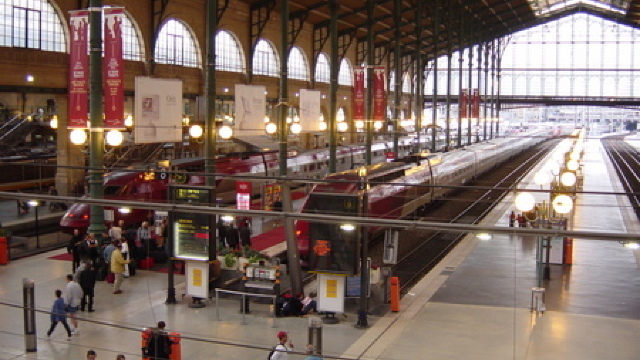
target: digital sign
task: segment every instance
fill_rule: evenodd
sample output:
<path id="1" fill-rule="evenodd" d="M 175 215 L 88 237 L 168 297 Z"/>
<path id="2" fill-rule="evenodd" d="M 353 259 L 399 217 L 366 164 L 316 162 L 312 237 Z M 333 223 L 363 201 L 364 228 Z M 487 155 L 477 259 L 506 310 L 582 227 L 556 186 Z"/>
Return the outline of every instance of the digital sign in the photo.
<path id="1" fill-rule="evenodd" d="M 172 229 L 174 245 L 175 257 L 182 259 L 201 260 L 209 260 L 209 253 L 210 241 L 209 237 L 210 227 L 210 215 L 206 214 L 181 212 L 175 211 L 172 218 Z M 210 204 L 210 199 L 213 189 L 209 187 L 183 186 L 172 186 L 170 189 L 171 198 L 174 203 L 181 204 L 189 204 L 206 206 Z"/>

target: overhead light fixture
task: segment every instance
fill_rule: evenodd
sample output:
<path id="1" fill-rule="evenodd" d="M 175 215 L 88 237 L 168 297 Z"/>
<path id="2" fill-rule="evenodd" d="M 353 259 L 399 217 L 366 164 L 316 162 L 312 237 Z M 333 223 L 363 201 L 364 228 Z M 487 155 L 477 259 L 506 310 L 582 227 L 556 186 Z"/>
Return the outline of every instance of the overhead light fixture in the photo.
<path id="1" fill-rule="evenodd" d="M 81 145 L 85 143 L 87 139 L 87 135 L 85 131 L 82 129 L 73 129 L 70 134 L 70 139 L 73 144 L 77 145 Z"/>
<path id="2" fill-rule="evenodd" d="M 106 134 L 106 141 L 108 145 L 113 146 L 118 146 L 122 144 L 123 140 L 123 135 L 119 130 L 113 129 Z"/>

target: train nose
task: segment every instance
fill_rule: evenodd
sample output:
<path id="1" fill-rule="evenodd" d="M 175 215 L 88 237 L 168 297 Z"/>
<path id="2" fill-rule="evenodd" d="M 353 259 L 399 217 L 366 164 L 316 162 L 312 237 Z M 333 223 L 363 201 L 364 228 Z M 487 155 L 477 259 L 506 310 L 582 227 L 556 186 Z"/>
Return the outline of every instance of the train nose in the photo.
<path id="1" fill-rule="evenodd" d="M 89 225 L 89 213 L 90 209 L 89 205 L 83 204 L 72 204 L 69 208 L 62 218 L 61 217 L 60 225 L 64 233 L 73 233 L 73 229 L 77 228 L 82 230 L 87 228 Z"/>

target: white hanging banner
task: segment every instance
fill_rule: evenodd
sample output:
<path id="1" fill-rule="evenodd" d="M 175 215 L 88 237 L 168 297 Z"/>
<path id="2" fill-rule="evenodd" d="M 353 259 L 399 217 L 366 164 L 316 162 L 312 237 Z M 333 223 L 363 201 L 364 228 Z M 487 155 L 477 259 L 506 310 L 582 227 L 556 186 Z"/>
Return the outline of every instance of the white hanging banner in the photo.
<path id="1" fill-rule="evenodd" d="M 182 141 L 182 126 L 183 104 L 182 100 L 183 92 L 183 85 L 181 80 L 173 79 L 164 79 L 145 77 L 136 77 L 135 82 L 135 117 L 134 121 L 135 131 L 135 144 L 161 142 L 178 142 Z"/>
<path id="2" fill-rule="evenodd" d="M 235 87 L 235 104 L 236 122 L 240 130 L 249 130 L 258 131 L 263 134 L 264 132 L 264 120 L 266 113 L 266 103 L 265 86 L 260 86 L 236 84 Z"/>
<path id="3" fill-rule="evenodd" d="M 319 121 L 321 113 L 320 106 L 321 92 L 316 90 L 300 89 L 300 123 L 303 129 L 306 129 L 312 131 L 320 131 L 320 121 Z"/>

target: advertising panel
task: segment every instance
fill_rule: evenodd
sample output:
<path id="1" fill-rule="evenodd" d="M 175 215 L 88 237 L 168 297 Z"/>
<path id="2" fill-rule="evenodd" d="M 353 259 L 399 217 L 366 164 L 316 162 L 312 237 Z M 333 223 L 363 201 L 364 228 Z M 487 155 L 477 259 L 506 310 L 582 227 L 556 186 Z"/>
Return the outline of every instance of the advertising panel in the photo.
<path id="1" fill-rule="evenodd" d="M 373 120 L 384 121 L 386 117 L 386 71 L 384 67 L 376 67 L 372 70 L 374 71 L 373 88 Z"/>
<path id="2" fill-rule="evenodd" d="M 124 123 L 124 73 L 122 41 L 122 30 L 121 26 L 124 13 L 124 8 L 106 7 L 104 10 L 104 45 L 103 68 L 104 74 L 104 129 L 121 129 L 125 128 Z"/>
<path id="3" fill-rule="evenodd" d="M 87 128 L 88 116 L 88 90 L 89 68 L 88 45 L 88 10 L 70 11 L 70 30 L 71 34 L 69 64 L 68 113 L 68 123 L 67 127 L 71 129 L 78 128 Z"/>
<path id="4" fill-rule="evenodd" d="M 353 100 L 353 120 L 365 120 L 365 90 L 364 86 L 365 76 L 365 68 L 361 67 L 354 67 Z"/>
<path id="5" fill-rule="evenodd" d="M 183 94 L 182 89 L 182 81 L 174 79 L 164 79 L 145 77 L 136 77 L 135 82 L 135 127 L 134 131 L 136 144 L 160 142 L 178 142 L 182 141 Z"/>

